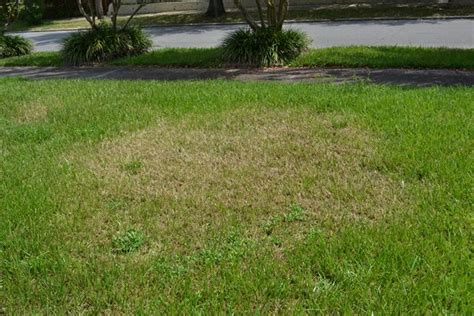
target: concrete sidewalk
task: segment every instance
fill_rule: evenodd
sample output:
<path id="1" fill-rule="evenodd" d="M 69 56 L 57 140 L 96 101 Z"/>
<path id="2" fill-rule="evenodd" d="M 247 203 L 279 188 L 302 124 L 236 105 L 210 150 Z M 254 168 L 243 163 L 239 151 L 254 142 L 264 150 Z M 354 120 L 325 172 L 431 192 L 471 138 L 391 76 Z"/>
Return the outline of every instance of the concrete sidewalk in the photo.
<path id="1" fill-rule="evenodd" d="M 283 68 L 261 69 L 214 69 L 180 68 L 138 67 L 123 66 L 125 67 L 0 67 L 0 77 L 19 77 L 31 79 L 101 79 L 124 80 L 207 80 L 218 79 L 248 81 L 306 82 L 323 83 L 321 82 L 338 83 L 356 82 L 361 80 L 379 84 L 390 84 L 421 87 L 437 85 L 448 86 L 458 85 L 469 86 L 474 86 L 474 71 L 460 70 L 424 70 L 402 69 L 373 69 L 355 68 L 351 69 L 341 68 Z"/>

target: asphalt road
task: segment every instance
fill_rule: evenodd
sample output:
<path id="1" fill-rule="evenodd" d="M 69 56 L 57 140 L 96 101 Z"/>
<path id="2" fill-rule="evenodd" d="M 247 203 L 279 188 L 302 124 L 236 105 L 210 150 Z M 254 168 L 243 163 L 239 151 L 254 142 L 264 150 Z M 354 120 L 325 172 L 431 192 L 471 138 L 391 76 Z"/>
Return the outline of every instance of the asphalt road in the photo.
<path id="1" fill-rule="evenodd" d="M 474 48 L 474 19 L 425 19 L 423 20 L 386 20 L 364 21 L 324 22 L 300 23 L 289 23 L 287 27 L 301 30 L 307 33 L 312 40 L 312 47 L 322 47 L 360 45 L 395 45 L 433 47 Z M 238 28 L 243 25 L 200 25 L 198 26 L 168 26 L 147 28 L 146 32 L 150 34 L 155 47 L 213 47 L 218 45 L 227 33 Z M 52 32 L 26 32 L 20 33 L 34 42 L 36 51 L 55 51 L 60 49 L 61 40 L 74 31 L 54 31 Z"/>

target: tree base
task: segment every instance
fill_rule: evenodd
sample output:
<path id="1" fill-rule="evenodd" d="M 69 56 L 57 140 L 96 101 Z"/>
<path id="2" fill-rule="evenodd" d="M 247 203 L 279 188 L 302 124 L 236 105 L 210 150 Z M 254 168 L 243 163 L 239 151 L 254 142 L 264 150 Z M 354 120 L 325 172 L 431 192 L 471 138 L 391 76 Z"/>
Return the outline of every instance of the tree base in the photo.
<path id="1" fill-rule="evenodd" d="M 209 0 L 209 5 L 205 15 L 208 17 L 216 18 L 225 15 L 225 10 L 223 2 L 223 0 Z"/>

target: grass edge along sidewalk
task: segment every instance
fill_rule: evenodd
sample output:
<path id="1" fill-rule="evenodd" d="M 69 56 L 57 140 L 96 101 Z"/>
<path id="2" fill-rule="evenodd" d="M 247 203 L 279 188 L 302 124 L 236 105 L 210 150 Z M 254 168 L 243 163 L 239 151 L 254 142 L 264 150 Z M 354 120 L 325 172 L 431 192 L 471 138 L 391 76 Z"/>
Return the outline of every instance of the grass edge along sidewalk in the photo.
<path id="1" fill-rule="evenodd" d="M 286 65 L 290 67 L 344 67 L 351 68 L 358 67 L 377 68 L 438 69 L 474 69 L 474 49 L 432 48 L 389 46 L 370 47 L 366 46 L 351 46 L 349 47 L 337 47 L 317 49 L 311 49 Z M 178 67 L 209 68 L 224 68 L 231 65 L 225 65 L 221 59 L 221 50 L 217 48 L 165 48 L 152 51 L 145 54 L 119 59 L 106 64 L 111 65 Z M 32 55 L 0 59 L 0 66 L 36 66 L 40 67 L 51 66 L 64 66 L 59 52 L 39 52 Z"/>

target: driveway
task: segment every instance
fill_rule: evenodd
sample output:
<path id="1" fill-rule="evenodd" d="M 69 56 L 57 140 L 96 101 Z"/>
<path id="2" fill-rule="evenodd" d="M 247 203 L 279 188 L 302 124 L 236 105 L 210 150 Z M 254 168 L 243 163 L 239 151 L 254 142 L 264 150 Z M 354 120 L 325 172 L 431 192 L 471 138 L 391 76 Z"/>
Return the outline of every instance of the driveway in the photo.
<path id="1" fill-rule="evenodd" d="M 327 22 L 289 23 L 287 27 L 301 30 L 307 33 L 312 40 L 312 47 L 321 47 L 360 45 L 389 45 L 462 48 L 474 48 L 474 19 L 421 19 L 417 20 L 383 20 L 361 21 Z M 243 25 L 207 25 L 185 26 L 167 26 L 146 28 L 146 32 L 150 34 L 155 47 L 213 47 L 218 45 L 228 32 L 233 31 Z M 50 32 L 23 32 L 22 35 L 33 41 L 36 51 L 55 51 L 60 49 L 61 40 L 68 36 L 72 31 L 54 31 Z"/>

